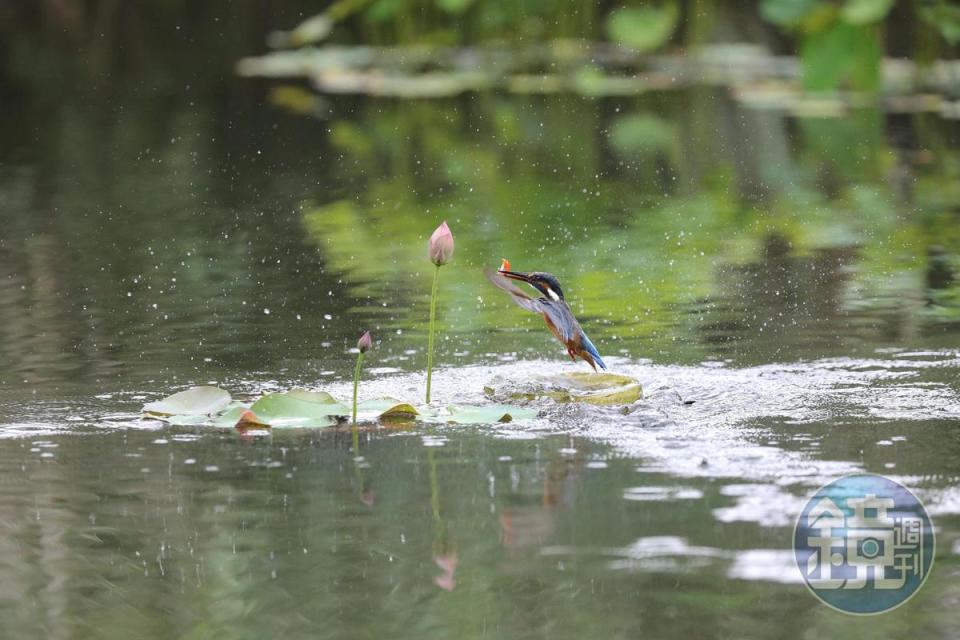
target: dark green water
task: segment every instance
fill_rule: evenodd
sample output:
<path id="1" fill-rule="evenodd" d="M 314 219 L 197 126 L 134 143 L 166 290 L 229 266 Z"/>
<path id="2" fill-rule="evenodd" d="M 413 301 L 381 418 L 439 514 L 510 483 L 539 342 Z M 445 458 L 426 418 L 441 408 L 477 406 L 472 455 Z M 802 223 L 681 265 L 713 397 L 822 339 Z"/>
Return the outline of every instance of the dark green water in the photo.
<path id="1" fill-rule="evenodd" d="M 72 77 L 67 57 L 53 57 L 29 76 L 23 45 L 5 49 L 0 170 L 0 637 L 92 638 L 436 637 L 679 637 L 742 638 L 955 636 L 960 540 L 960 181 L 957 121 L 857 109 L 840 118 L 802 119 L 742 107 L 724 89 L 704 88 L 619 99 L 477 96 L 428 102 L 323 97 L 298 114 L 271 100 L 270 86 L 232 78 L 231 61 L 257 46 L 230 41 L 193 66 L 175 46 L 168 57 L 117 57 L 89 76 Z M 542 416 L 527 424 L 365 431 L 357 465 L 347 432 L 287 433 L 249 440 L 235 433 L 166 427 L 138 416 L 142 403 L 190 384 L 213 382 L 239 393 L 308 385 L 347 398 L 355 336 L 369 328 L 378 340 L 361 393 L 420 399 L 430 276 L 425 238 L 445 218 L 456 234 L 456 260 L 442 272 L 442 328 L 435 385 L 439 402 L 479 401 L 490 380 L 516 385 L 543 371 L 575 370 L 541 326 L 490 288 L 480 270 L 506 256 L 516 268 L 549 270 L 559 277 L 575 311 L 613 370 L 640 378 L 648 396 L 630 410 L 541 405 Z M 886 474 L 911 486 L 926 503 L 938 528 L 937 565 L 917 598 L 877 621 L 847 617 L 818 604 L 799 580 L 790 549 L 793 521 L 815 487 L 853 469 Z"/>

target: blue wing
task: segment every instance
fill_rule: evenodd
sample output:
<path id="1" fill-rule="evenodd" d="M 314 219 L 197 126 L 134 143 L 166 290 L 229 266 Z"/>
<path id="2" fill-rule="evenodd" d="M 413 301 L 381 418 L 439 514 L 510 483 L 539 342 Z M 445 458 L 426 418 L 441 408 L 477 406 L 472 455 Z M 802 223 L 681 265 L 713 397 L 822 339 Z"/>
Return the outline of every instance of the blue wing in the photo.
<path id="1" fill-rule="evenodd" d="M 602 369 L 606 370 L 607 368 L 598 351 L 586 334 L 581 331 L 581 343 L 584 348 L 594 359 L 597 365 Z"/>
<path id="2" fill-rule="evenodd" d="M 496 272 L 489 269 L 484 269 L 484 273 L 488 280 L 497 287 L 511 295 L 513 301 L 521 307 L 529 311 L 536 313 L 545 313 L 543 300 L 534 298 L 524 292 L 517 287 L 513 285 L 512 281 Z"/>

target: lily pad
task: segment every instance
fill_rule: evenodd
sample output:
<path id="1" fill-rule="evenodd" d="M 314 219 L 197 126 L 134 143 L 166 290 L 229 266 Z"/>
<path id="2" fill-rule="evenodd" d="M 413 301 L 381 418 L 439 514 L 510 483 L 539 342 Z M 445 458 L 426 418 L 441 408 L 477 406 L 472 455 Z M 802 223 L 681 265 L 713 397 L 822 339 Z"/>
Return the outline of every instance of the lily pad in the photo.
<path id="1" fill-rule="evenodd" d="M 168 416 L 164 416 L 152 414 L 152 417 L 155 417 L 171 425 L 180 426 L 192 426 L 205 424 L 210 420 L 210 416 L 202 414 L 181 414 Z"/>
<path id="2" fill-rule="evenodd" d="M 302 394 L 280 393 L 270 393 L 257 400 L 249 409 L 259 418 L 261 424 L 268 425 L 273 428 L 325 427 L 337 424 L 336 415 L 344 415 L 344 405 L 303 399 Z"/>
<path id="3" fill-rule="evenodd" d="M 637 379 L 624 375 L 604 372 L 600 373 L 586 372 L 567 372 L 544 378 L 548 381 L 554 381 L 572 390 L 581 391 L 593 391 L 608 390 L 618 387 L 638 384 Z"/>
<path id="4" fill-rule="evenodd" d="M 212 419 L 211 424 L 216 427 L 227 428 L 234 427 L 240 419 L 244 412 L 249 411 L 249 406 L 241 403 L 236 403 L 223 412 Z"/>
<path id="5" fill-rule="evenodd" d="M 609 373 L 571 372 L 543 378 L 549 384 L 562 387 L 561 391 L 549 391 L 544 394 L 562 402 L 580 402 L 597 405 L 612 405 L 629 404 L 636 401 L 642 397 L 642 388 L 637 380 L 628 376 Z M 557 397 L 557 393 L 561 393 L 563 397 Z"/>
<path id="6" fill-rule="evenodd" d="M 184 420 L 189 416 L 206 416 L 220 412 L 227 408 L 231 401 L 231 395 L 226 391 L 214 386 L 198 386 L 176 393 L 161 400 L 146 404 L 143 408 L 143 412 L 158 416 L 178 416 L 178 419 Z"/>
<path id="7" fill-rule="evenodd" d="M 429 420 L 449 423 L 466 424 L 486 424 L 507 423 L 516 420 L 530 419 L 536 417 L 538 411 L 510 405 L 496 404 L 494 405 L 472 406 L 459 407 L 455 406 L 449 407 L 449 415 L 430 416 Z"/>
<path id="8" fill-rule="evenodd" d="M 358 403 L 357 418 L 367 420 L 381 418 L 395 418 L 393 419 L 408 418 L 412 419 L 420 413 L 411 404 L 392 398 L 388 397 L 368 400 Z"/>
<path id="9" fill-rule="evenodd" d="M 293 389 L 284 393 L 285 395 L 302 400 L 324 404 L 335 404 L 339 402 L 329 393 L 322 391 L 311 391 L 304 389 Z"/>
<path id="10" fill-rule="evenodd" d="M 498 397 L 515 401 L 532 401 L 542 398 L 550 398 L 557 402 L 579 402 L 597 405 L 622 405 L 631 404 L 642 397 L 642 388 L 638 381 L 632 377 L 609 373 L 573 372 L 540 377 L 532 384 L 512 390 L 508 388 L 496 389 L 492 393 L 484 392 L 489 396 Z"/>

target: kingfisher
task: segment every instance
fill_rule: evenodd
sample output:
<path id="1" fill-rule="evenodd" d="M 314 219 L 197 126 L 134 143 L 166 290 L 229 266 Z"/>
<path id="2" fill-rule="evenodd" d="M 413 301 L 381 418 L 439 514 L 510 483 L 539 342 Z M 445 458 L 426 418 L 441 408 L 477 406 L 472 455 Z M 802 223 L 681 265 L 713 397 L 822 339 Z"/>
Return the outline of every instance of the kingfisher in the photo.
<path id="1" fill-rule="evenodd" d="M 607 368 L 598 351 L 584 332 L 564 299 L 564 294 L 560 284 L 556 277 L 547 272 L 519 272 L 511 271 L 509 262 L 504 258 L 500 270 L 485 269 L 485 275 L 494 285 L 510 294 L 515 303 L 525 309 L 542 315 L 550 331 L 565 347 L 569 356 L 575 363 L 577 356 L 586 362 L 596 371 L 598 365 L 602 370 Z M 512 284 L 509 280 L 523 281 L 535 289 L 542 295 L 535 298 Z"/>

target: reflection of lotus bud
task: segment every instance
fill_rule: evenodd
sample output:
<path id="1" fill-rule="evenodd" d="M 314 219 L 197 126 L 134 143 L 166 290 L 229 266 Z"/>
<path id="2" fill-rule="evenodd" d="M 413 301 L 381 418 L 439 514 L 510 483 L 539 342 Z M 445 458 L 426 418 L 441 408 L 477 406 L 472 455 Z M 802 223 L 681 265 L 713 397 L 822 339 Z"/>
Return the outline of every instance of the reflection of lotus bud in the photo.
<path id="1" fill-rule="evenodd" d="M 451 232 L 445 220 L 433 233 L 430 238 L 428 248 L 428 255 L 431 261 L 437 266 L 441 266 L 447 263 L 451 260 L 454 250 L 454 240 Z"/>
<path id="2" fill-rule="evenodd" d="M 366 331 L 359 339 L 357 343 L 357 347 L 360 352 L 363 353 L 367 352 L 372 346 L 372 338 L 370 332 Z"/>
<path id="3" fill-rule="evenodd" d="M 432 556 L 435 564 L 442 569 L 443 573 L 433 578 L 434 584 L 447 591 L 453 591 L 457 583 L 454 575 L 458 562 L 457 554 L 454 550 L 445 554 Z"/>

